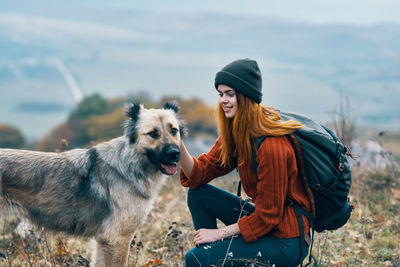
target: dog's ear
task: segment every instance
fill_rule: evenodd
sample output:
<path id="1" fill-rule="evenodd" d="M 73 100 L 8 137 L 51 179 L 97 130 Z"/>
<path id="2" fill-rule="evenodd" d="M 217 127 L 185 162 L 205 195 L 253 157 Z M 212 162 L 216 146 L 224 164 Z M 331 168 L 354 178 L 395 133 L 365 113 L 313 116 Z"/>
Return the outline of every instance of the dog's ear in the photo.
<path id="1" fill-rule="evenodd" d="M 130 119 L 126 121 L 124 126 L 125 130 L 125 134 L 129 139 L 129 141 L 131 144 L 135 142 L 137 138 L 137 130 L 136 126 L 139 118 L 140 111 L 142 107 L 140 103 L 138 102 L 134 102 L 136 103 L 131 103 L 126 105 L 125 108 L 125 112 L 126 114 Z"/>
<path id="2" fill-rule="evenodd" d="M 188 131 L 185 122 L 179 117 L 181 116 L 176 115 L 178 119 L 179 125 L 179 130 L 182 138 L 186 136 Z M 179 109 L 176 101 L 167 101 L 163 106 L 164 109 L 168 109 L 172 110 L 177 114 Z"/>
<path id="3" fill-rule="evenodd" d="M 176 101 L 170 101 L 166 102 L 163 106 L 164 109 L 168 109 L 172 110 L 176 113 L 178 113 L 178 105 Z"/>
<path id="4" fill-rule="evenodd" d="M 141 106 L 140 102 L 135 102 L 133 103 L 127 104 L 125 107 L 125 112 L 128 117 L 133 121 L 136 122 L 138 118 L 140 112 Z"/>

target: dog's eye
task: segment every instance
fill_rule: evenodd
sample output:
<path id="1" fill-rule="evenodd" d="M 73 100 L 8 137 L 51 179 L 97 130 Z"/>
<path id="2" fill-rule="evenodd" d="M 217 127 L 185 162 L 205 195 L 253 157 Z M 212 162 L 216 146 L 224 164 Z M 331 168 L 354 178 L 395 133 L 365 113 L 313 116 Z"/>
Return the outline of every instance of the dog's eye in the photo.
<path id="1" fill-rule="evenodd" d="M 152 131 L 148 133 L 147 134 L 154 139 L 156 139 L 160 136 L 159 135 L 157 131 Z"/>
<path id="2" fill-rule="evenodd" d="M 178 129 L 176 128 L 171 128 L 171 134 L 174 136 L 176 136 L 177 132 L 178 134 Z"/>

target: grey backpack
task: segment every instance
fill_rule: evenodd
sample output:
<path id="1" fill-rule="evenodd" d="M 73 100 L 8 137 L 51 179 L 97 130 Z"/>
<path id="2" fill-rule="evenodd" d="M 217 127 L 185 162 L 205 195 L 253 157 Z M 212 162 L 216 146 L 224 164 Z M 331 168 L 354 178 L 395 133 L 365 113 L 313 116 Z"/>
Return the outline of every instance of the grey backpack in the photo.
<path id="1" fill-rule="evenodd" d="M 350 205 L 348 196 L 352 181 L 351 170 L 347 158 L 349 154 L 346 147 L 342 144 L 334 133 L 324 126 L 314 121 L 303 115 L 292 113 L 286 113 L 282 112 L 281 115 L 283 120 L 293 119 L 301 123 L 306 127 L 294 131 L 293 134 L 299 145 L 302 158 L 306 179 L 314 198 L 315 212 L 315 216 L 311 216 L 313 230 L 320 232 L 326 230 L 334 230 L 343 226 L 349 220 L 353 207 Z"/>
<path id="2" fill-rule="evenodd" d="M 305 127 L 294 131 L 289 138 L 295 150 L 299 174 L 306 178 L 303 182 L 313 205 L 313 209 L 312 213 L 307 212 L 305 209 L 295 202 L 293 204 L 298 220 L 301 236 L 304 239 L 304 226 L 301 214 L 303 214 L 308 218 L 311 227 L 313 231 L 321 232 L 325 230 L 334 230 L 343 226 L 349 220 L 353 207 L 350 205 L 348 197 L 352 181 L 351 170 L 347 158 L 350 154 L 334 133 L 323 125 L 301 114 L 294 113 L 280 112 L 282 120 L 294 120 L 302 123 Z M 257 170 L 258 164 L 256 160 L 256 152 L 261 144 L 267 137 L 263 136 L 254 140 L 253 157 L 253 170 L 257 177 Z"/>

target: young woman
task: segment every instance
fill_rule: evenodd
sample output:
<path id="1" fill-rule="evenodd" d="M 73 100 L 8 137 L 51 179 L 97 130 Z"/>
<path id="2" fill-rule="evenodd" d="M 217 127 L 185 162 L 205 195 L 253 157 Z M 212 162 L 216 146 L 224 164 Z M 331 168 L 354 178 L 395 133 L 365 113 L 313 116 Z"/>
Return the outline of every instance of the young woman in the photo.
<path id="1" fill-rule="evenodd" d="M 183 143 L 181 144 L 180 179 L 183 186 L 188 187 L 188 204 L 195 228 L 194 237 L 195 247 L 188 252 L 185 257 L 186 266 L 196 266 L 223 265 L 229 262 L 226 266 L 242 266 L 246 263 L 260 262 L 274 264 L 278 266 L 295 266 L 304 259 L 308 251 L 308 246 L 300 234 L 298 220 L 293 207 L 293 200 L 309 212 L 311 205 L 298 174 L 295 153 L 287 135 L 302 126 L 299 122 L 291 121 L 281 121 L 279 113 L 271 107 L 260 106 L 262 95 L 262 78 L 257 62 L 250 59 L 241 59 L 230 63 L 216 74 L 215 85 L 219 95 L 218 115 L 220 135 L 211 150 L 206 154 L 202 154 L 196 159 L 189 154 Z M 247 202 L 228 192 L 208 184 L 214 178 L 224 175 L 237 168 L 244 190 L 253 202 Z M 256 159 L 258 164 L 257 175 L 253 172 L 252 161 L 252 152 L 253 140 L 261 136 L 268 136 L 262 143 L 256 153 Z M 305 235 L 310 231 L 307 219 L 303 216 Z M 226 226 L 217 229 L 217 219 L 221 220 Z"/>

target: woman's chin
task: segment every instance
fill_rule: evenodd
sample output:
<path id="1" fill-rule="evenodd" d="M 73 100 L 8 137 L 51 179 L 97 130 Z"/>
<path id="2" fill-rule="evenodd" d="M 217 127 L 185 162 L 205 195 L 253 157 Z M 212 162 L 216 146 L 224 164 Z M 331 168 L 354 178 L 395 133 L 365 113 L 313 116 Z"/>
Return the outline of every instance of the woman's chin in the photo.
<path id="1" fill-rule="evenodd" d="M 234 116 L 234 114 L 230 113 L 225 113 L 225 117 L 229 119 L 233 118 Z"/>

